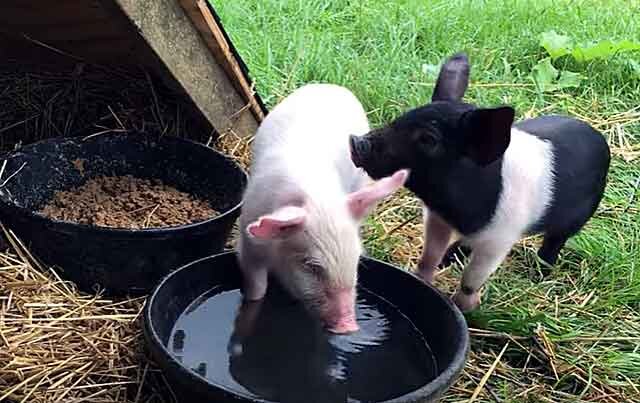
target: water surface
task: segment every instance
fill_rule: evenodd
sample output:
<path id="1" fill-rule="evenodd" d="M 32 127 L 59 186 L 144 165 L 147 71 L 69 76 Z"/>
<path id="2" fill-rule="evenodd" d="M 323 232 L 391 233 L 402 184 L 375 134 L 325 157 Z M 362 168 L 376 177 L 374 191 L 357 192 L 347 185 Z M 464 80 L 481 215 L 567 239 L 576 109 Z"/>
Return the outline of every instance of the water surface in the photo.
<path id="1" fill-rule="evenodd" d="M 334 335 L 323 330 L 318 321 L 310 317 L 302 306 L 281 292 L 270 292 L 260 307 L 250 332 L 243 336 L 238 336 L 241 330 L 234 331 L 234 323 L 241 301 L 241 291 L 216 288 L 206 293 L 192 303 L 176 323 L 171 333 L 168 348 L 184 365 L 213 383 L 240 394 L 285 403 L 300 403 L 375 402 L 395 398 L 417 389 L 431 380 L 438 374 L 435 359 L 421 334 L 408 319 L 392 305 L 368 290 L 360 288 L 356 310 L 360 331 L 347 335 Z"/>

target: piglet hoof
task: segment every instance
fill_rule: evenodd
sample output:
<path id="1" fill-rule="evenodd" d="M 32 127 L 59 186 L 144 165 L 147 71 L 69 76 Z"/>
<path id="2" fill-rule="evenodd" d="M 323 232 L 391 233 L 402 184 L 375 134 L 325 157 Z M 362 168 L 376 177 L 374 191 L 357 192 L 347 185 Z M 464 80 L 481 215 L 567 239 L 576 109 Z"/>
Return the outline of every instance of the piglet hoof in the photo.
<path id="1" fill-rule="evenodd" d="M 539 259 L 539 262 L 540 272 L 542 276 L 542 280 L 547 278 L 552 274 L 554 267 L 554 265 L 548 262 L 543 259 Z"/>
<path id="2" fill-rule="evenodd" d="M 345 335 L 357 332 L 359 329 L 359 325 L 358 327 L 357 323 L 353 322 L 354 323 L 342 323 L 330 326 L 327 329 L 329 332 L 337 335 Z"/>
<path id="3" fill-rule="evenodd" d="M 243 345 L 241 340 L 236 336 L 232 336 L 227 346 L 227 350 L 228 354 L 232 357 L 238 357 L 242 355 L 243 353 Z"/>
<path id="4" fill-rule="evenodd" d="M 472 311 L 476 309 L 480 306 L 480 295 L 478 291 L 467 293 L 463 292 L 462 290 L 458 290 L 454 296 L 453 299 L 455 303 L 459 308 L 463 312 L 468 312 Z"/>

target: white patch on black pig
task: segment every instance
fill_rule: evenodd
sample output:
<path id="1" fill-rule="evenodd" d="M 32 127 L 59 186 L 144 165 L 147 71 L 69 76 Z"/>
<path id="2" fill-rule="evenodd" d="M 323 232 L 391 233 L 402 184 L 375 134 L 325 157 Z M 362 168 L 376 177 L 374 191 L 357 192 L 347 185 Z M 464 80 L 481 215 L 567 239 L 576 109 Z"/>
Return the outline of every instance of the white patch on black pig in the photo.
<path id="1" fill-rule="evenodd" d="M 463 242 L 473 250 L 470 260 L 464 271 L 461 283 L 462 288 L 478 291 L 505 258 L 515 243 L 522 238 L 535 223 L 542 219 L 552 200 L 553 188 L 553 157 L 551 144 L 517 129 L 511 129 L 511 143 L 503 156 L 502 169 L 502 189 L 498 203 L 492 218 L 484 228 L 463 238 Z M 458 294 L 455 299 L 462 308 L 471 309 L 480 302 L 478 296 L 475 292 Z M 528 161 L 524 165 L 521 161 Z"/>
<path id="2" fill-rule="evenodd" d="M 408 112 L 386 126 L 364 136 L 351 138 L 352 158 L 355 165 L 362 167 L 375 179 L 398 169 L 409 168 L 412 173 L 406 185 L 425 203 L 425 244 L 419 266 L 422 278 L 430 283 L 453 237 L 457 237 L 472 250 L 469 262 L 465 268 L 460 288 L 454 298 L 463 311 L 476 308 L 480 301 L 478 290 L 499 266 L 515 243 L 525 235 L 543 233 L 544 240 L 538 254 L 548 265 L 553 265 L 567 239 L 576 234 L 594 213 L 603 195 L 610 161 L 609 149 L 603 136 L 585 122 L 562 116 L 548 116 L 525 120 L 513 125 L 515 112 L 511 107 L 481 108 L 461 101 L 468 84 L 469 67 L 465 54 L 456 54 L 443 65 L 434 92 L 431 103 Z"/>

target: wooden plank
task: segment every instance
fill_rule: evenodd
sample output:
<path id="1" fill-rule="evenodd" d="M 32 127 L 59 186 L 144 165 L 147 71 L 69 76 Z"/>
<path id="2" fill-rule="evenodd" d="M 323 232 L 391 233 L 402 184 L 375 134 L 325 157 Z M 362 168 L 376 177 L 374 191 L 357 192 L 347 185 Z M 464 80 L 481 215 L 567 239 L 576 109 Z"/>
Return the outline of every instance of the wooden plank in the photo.
<path id="1" fill-rule="evenodd" d="M 224 58 L 217 60 L 233 72 L 232 78 L 234 83 L 238 83 L 241 87 L 247 98 L 250 102 L 257 118 L 261 122 L 264 118 L 264 114 L 261 106 L 257 103 L 254 83 L 249 83 L 248 78 L 242 70 L 235 55 L 232 53 L 230 45 L 227 41 L 226 37 L 223 33 L 222 28 L 214 18 L 211 13 L 210 8 L 205 0 L 198 0 L 198 6 L 217 43 L 223 54 Z"/>
<path id="2" fill-rule="evenodd" d="M 199 18 L 186 15 L 178 0 L 59 0 L 47 2 L 39 0 L 3 0 L 0 15 L 0 53 L 3 57 L 20 58 L 27 62 L 50 61 L 65 63 L 65 55 L 73 60 L 101 63 L 139 64 L 145 66 L 161 79 L 166 86 L 186 96 L 193 106 L 220 132 L 231 130 L 242 136 L 253 135 L 266 110 L 259 99 L 253 92 L 244 66 L 230 50 L 234 50 L 204 2 L 191 1 L 191 14 Z"/>
<path id="3" fill-rule="evenodd" d="M 114 0 L 124 12 L 156 55 L 160 58 L 166 67 L 190 96 L 201 111 L 220 133 L 231 130 L 243 137 L 254 135 L 259 122 L 251 112 L 251 106 L 237 90 L 210 50 L 198 31 L 176 0 L 156 0 L 152 1 L 126 0 Z"/>
<path id="4" fill-rule="evenodd" d="M 249 82 L 236 57 L 232 52 L 229 44 L 220 26 L 212 14 L 206 0 L 179 0 L 180 4 L 191 19 L 205 41 L 207 45 L 236 87 L 237 90 L 244 95 L 245 100 L 248 102 L 255 117 L 260 123 L 264 118 L 264 113 L 256 98 L 256 95 L 253 84 Z"/>
<path id="5" fill-rule="evenodd" d="M 234 56 L 235 60 L 240 66 L 245 76 L 249 82 L 252 82 L 248 67 L 243 59 L 240 55 L 230 38 L 222 22 L 220 17 L 214 8 L 211 2 L 207 2 L 208 8 L 213 17 L 220 29 L 231 51 Z M 268 109 L 264 103 L 256 89 L 254 97 L 265 115 L 268 113 Z"/>

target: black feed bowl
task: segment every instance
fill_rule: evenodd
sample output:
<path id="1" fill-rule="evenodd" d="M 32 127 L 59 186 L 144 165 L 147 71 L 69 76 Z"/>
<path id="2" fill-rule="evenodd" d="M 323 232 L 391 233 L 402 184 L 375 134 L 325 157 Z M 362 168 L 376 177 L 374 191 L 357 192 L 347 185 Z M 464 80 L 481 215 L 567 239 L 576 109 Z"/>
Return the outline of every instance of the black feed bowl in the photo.
<path id="1" fill-rule="evenodd" d="M 167 346 L 177 320 L 190 305 L 206 292 L 216 287 L 237 288 L 241 285 L 241 277 L 234 252 L 225 252 L 217 255 L 201 259 L 174 271 L 160 282 L 147 301 L 144 312 L 144 332 L 147 345 L 154 359 L 159 365 L 181 403 L 199 403 L 266 402 L 249 396 L 243 396 L 214 383 L 185 366 L 173 355 Z M 388 403 L 403 403 L 434 402 L 452 385 L 464 367 L 469 347 L 468 329 L 464 317 L 451 301 L 434 288 L 425 284 L 410 273 L 386 263 L 365 257 L 359 269 L 359 281 L 361 285 L 393 304 L 410 320 L 423 335 L 430 346 L 438 364 L 439 372 L 435 379 L 415 391 L 386 402 Z M 202 326 L 207 331 L 215 331 L 216 326 L 222 326 L 213 316 L 210 323 Z"/>
<path id="2" fill-rule="evenodd" d="M 174 269 L 191 261 L 222 251 L 234 223 L 240 213 L 241 199 L 248 176 L 230 159 L 206 146 L 187 140 L 167 136 L 159 138 L 141 134 L 114 135 L 107 134 L 85 139 L 81 138 L 49 139 L 29 145 L 7 155 L 2 181 L 17 172 L 0 190 L 0 212 L 3 223 L 13 230 L 32 252 L 46 263 L 61 268 L 61 278 L 75 282 L 80 289 L 87 292 L 95 291 L 97 286 L 102 287 L 107 295 L 136 295 L 149 292 L 161 278 Z M 131 175 L 143 179 L 158 179 L 173 187 L 208 201 L 221 214 L 211 219 L 181 226 L 135 230 L 98 227 L 49 219 L 34 212 L 45 206 L 57 190 L 66 190 L 82 184 L 91 178 L 104 175 L 109 176 Z M 82 173 L 72 162 L 79 159 L 83 162 Z"/>

